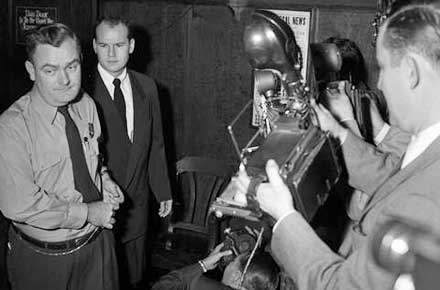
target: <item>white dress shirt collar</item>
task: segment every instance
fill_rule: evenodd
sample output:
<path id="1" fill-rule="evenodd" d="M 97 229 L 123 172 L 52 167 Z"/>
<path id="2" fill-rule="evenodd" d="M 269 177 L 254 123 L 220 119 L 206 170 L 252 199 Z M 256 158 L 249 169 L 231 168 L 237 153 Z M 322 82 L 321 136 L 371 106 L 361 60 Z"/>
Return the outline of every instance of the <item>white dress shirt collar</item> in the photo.
<path id="1" fill-rule="evenodd" d="M 112 99 L 114 98 L 114 87 L 113 82 L 115 78 L 114 76 L 113 76 L 107 71 L 98 63 L 98 71 L 105 85 L 109 92 Z M 120 75 L 116 77 L 117 78 L 121 81 L 121 85 L 125 81 L 128 75 L 127 70 L 128 69 L 124 68 Z"/>
<path id="2" fill-rule="evenodd" d="M 439 122 L 423 130 L 416 135 L 412 136 L 411 140 L 407 148 L 403 159 L 401 168 L 405 167 L 409 164 L 425 151 L 429 146 L 440 134 L 440 122 Z"/>

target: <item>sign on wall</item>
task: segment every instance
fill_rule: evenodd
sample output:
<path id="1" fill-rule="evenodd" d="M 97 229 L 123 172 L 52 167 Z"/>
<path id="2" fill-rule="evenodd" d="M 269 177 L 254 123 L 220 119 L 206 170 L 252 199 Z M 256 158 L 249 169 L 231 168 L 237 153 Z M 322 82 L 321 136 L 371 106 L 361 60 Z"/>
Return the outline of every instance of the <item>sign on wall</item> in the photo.
<path id="1" fill-rule="evenodd" d="M 302 55 L 303 59 L 302 69 L 301 73 L 304 80 L 306 79 L 307 73 L 307 68 L 309 53 L 310 27 L 311 11 L 302 11 L 280 10 L 270 10 L 279 16 L 290 26 L 294 33 L 296 41 L 301 50 Z"/>
<path id="2" fill-rule="evenodd" d="M 41 25 L 57 22 L 57 7 L 32 7 L 16 6 L 16 43 L 19 44 L 24 44 L 24 36 L 26 32 L 35 28 Z"/>
<path id="3" fill-rule="evenodd" d="M 309 48 L 311 25 L 311 11 L 278 10 L 269 10 L 276 14 L 281 18 L 290 26 L 294 33 L 296 41 L 301 50 L 302 56 L 302 67 L 301 74 L 303 79 L 306 80 L 307 75 L 309 52 Z M 262 103 L 264 100 L 259 94 L 254 85 L 254 90 L 252 122 L 252 126 L 260 126 L 263 116 L 264 112 L 262 110 Z"/>

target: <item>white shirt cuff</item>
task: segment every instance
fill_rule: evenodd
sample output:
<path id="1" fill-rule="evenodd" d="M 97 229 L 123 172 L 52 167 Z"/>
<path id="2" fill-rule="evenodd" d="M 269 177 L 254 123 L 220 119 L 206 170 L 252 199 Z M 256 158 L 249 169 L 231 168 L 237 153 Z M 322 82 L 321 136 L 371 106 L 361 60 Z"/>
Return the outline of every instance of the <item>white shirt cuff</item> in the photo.
<path id="1" fill-rule="evenodd" d="M 390 129 L 390 125 L 386 123 L 385 123 L 380 132 L 374 137 L 374 141 L 375 145 L 377 145 L 381 143 L 384 139 Z"/>
<path id="2" fill-rule="evenodd" d="M 291 214 L 295 212 L 296 212 L 296 210 L 292 210 L 288 212 L 281 216 L 275 224 L 272 230 L 273 234 L 274 233 L 277 227 L 282 221 L 284 219 Z"/>
<path id="3" fill-rule="evenodd" d="M 344 130 L 344 131 L 340 137 L 339 139 L 340 143 L 341 146 L 346 140 L 348 134 L 348 130 Z"/>

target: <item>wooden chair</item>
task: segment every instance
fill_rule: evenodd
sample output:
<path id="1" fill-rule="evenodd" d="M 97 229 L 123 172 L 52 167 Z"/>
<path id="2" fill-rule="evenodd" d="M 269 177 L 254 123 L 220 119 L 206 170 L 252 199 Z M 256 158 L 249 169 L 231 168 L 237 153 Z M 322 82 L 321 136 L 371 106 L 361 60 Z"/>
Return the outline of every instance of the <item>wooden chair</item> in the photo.
<path id="1" fill-rule="evenodd" d="M 217 219 L 212 215 L 208 215 L 210 205 L 222 192 L 229 182 L 231 177 L 234 172 L 233 167 L 225 161 L 202 157 L 189 156 L 183 158 L 176 163 L 176 178 L 175 195 L 173 205 L 173 211 L 169 219 L 166 232 L 160 235 L 158 241 L 154 246 L 152 253 L 152 259 L 151 263 L 156 275 L 161 275 L 173 270 L 196 262 L 206 256 L 210 248 L 218 242 L 217 239 L 220 229 Z"/>

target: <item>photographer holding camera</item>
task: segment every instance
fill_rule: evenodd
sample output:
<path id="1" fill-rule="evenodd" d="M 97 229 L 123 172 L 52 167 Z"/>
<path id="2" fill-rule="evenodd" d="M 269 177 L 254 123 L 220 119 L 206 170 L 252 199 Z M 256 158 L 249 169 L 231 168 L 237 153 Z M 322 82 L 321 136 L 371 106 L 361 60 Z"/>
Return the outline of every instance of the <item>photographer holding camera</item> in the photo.
<path id="1" fill-rule="evenodd" d="M 357 220 L 370 196 L 374 193 L 378 186 L 384 182 L 393 171 L 400 161 L 410 140 L 411 135 L 393 126 L 391 126 L 384 121 L 379 111 L 376 101 L 371 100 L 369 104 L 369 118 L 371 118 L 373 142 L 377 149 L 374 153 L 376 156 L 382 154 L 383 156 L 374 168 L 368 167 L 365 172 L 358 168 L 353 174 L 348 173 L 349 184 L 354 190 L 350 196 L 346 211 L 349 218 L 353 221 Z M 338 89 L 327 89 L 325 93 L 326 106 L 335 118 L 339 121 L 340 125 L 351 131 L 355 135 L 359 137 L 364 138 L 361 134 L 358 123 L 354 115 L 352 105 L 346 91 L 346 87 L 350 84 L 345 81 L 333 82 L 338 85 Z M 351 158 L 345 155 L 346 159 Z"/>
<path id="2" fill-rule="evenodd" d="M 266 171 L 270 182 L 260 184 L 256 192 L 256 198 L 262 209 L 277 220 L 273 229 L 272 246 L 273 254 L 296 283 L 299 289 L 392 289 L 397 275 L 384 271 L 373 261 L 369 241 L 375 230 L 392 217 L 409 219 L 425 225 L 433 232 L 440 232 L 440 181 L 438 174 L 440 167 L 440 100 L 438 93 L 440 89 L 440 33 L 440 8 L 439 4 L 407 6 L 394 14 L 381 26 L 377 43 L 377 57 L 380 69 L 378 88 L 383 91 L 389 107 L 391 124 L 413 135 L 402 160 L 383 183 L 374 180 L 375 173 L 368 169 L 387 163 L 387 156 L 373 146 L 368 144 L 341 125 L 322 105 L 314 105 L 322 130 L 328 131 L 342 143 L 342 150 L 349 173 L 372 182 L 371 187 L 377 187 L 369 198 L 357 221 L 347 234 L 338 253 L 334 253 L 319 239 L 300 213 L 294 207 L 291 193 L 279 174 L 278 165 L 271 160 L 267 162 Z M 235 179 L 243 191 L 234 197 L 237 202 L 246 202 L 245 193 L 250 181 L 243 168 Z M 370 177 L 364 174 L 369 171 Z"/>
<path id="3" fill-rule="evenodd" d="M 253 290 L 273 290 L 277 289 L 279 278 L 279 268 L 269 253 L 262 251 L 256 252 L 247 266 L 250 255 L 250 253 L 241 254 L 237 256 L 225 267 L 221 282 L 202 275 L 208 271 L 215 269 L 223 258 L 234 253 L 229 249 L 225 251 L 223 243 L 217 246 L 210 254 L 209 256 L 195 264 L 173 271 L 162 277 L 157 283 L 153 285 L 152 290 L 168 290 L 177 289 L 194 290 L 198 289 L 209 290 L 223 290 L 230 289 Z"/>

